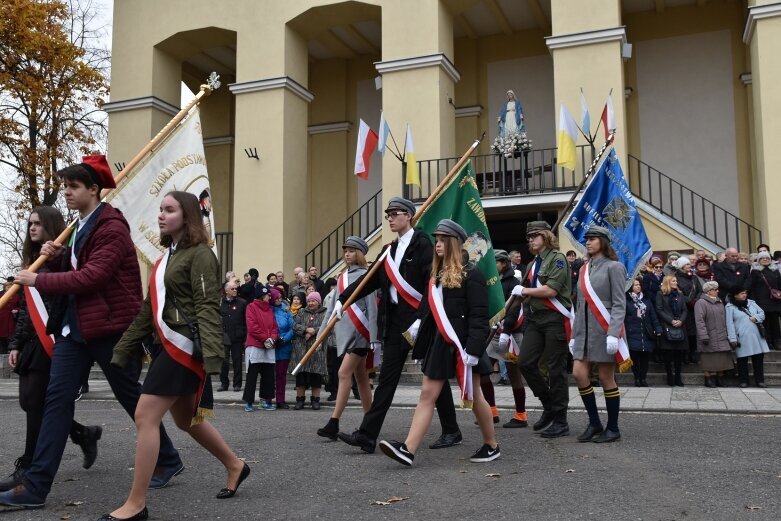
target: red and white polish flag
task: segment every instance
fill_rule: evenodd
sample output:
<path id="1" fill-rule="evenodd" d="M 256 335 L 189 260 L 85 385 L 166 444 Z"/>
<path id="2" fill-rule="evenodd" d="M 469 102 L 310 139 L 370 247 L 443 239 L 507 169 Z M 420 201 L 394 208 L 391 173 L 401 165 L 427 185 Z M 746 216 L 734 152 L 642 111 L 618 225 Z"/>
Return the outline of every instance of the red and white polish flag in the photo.
<path id="1" fill-rule="evenodd" d="M 357 143 L 354 174 L 364 180 L 368 178 L 370 167 L 370 162 L 371 156 L 378 144 L 378 136 L 361 118 L 359 129 Z"/>

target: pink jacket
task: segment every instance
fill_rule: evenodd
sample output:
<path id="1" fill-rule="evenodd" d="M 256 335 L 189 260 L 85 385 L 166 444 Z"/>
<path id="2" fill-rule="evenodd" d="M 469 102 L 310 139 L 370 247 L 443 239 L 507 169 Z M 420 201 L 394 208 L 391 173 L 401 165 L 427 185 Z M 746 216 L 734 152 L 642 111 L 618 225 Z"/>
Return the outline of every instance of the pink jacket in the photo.
<path id="1" fill-rule="evenodd" d="M 266 340 L 270 338 L 276 342 L 279 334 L 274 312 L 269 302 L 258 300 L 254 300 L 246 307 L 246 321 L 247 333 L 245 346 L 250 346 L 263 348 Z"/>

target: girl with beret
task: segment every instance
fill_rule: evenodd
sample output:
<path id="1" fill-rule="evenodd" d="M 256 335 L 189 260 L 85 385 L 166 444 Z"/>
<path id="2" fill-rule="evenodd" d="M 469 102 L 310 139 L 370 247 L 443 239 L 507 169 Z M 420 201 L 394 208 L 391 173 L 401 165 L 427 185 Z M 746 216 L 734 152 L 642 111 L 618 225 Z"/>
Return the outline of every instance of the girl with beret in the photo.
<path id="1" fill-rule="evenodd" d="M 384 454 L 404 465 L 410 467 L 432 420 L 435 402 L 443 388 L 454 375 L 457 367 L 456 357 L 461 357 L 466 370 L 471 370 L 475 384 L 471 386 L 474 396 L 472 409 L 480 428 L 483 444 L 469 459 L 473 462 L 490 462 L 500 457 L 500 450 L 495 438 L 492 412 L 484 398 L 479 383 L 480 372 L 491 371 L 491 363 L 485 353 L 485 343 L 489 333 L 488 296 L 485 278 L 476 266 L 470 264 L 463 250 L 466 232 L 459 224 L 444 218 L 433 232 L 436 240 L 428 302 L 428 313 L 421 326 L 415 344 L 413 358 L 419 358 L 420 351 L 424 352 L 422 370 L 424 375 L 419 401 L 405 442 L 381 440 L 380 447 Z M 468 386 L 468 380 L 464 377 L 464 385 Z"/>

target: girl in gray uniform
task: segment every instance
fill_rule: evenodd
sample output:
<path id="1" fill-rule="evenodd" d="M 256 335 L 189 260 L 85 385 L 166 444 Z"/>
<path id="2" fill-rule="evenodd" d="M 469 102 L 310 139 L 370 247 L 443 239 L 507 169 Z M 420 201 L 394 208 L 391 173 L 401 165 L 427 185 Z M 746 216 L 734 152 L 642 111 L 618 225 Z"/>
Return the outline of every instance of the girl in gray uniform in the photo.
<path id="1" fill-rule="evenodd" d="M 370 352 L 371 342 L 377 338 L 377 303 L 375 292 L 355 301 L 351 308 L 343 313 L 334 327 L 337 355 L 344 358 L 339 369 L 339 387 L 333 413 L 325 427 L 318 429 L 317 434 L 335 441 L 339 432 L 339 419 L 348 401 L 353 375 L 355 376 L 364 413 L 371 407 L 372 397 L 365 361 Z M 343 245 L 344 260 L 348 270 L 339 276 L 336 288 L 336 298 L 332 299 L 325 316 L 330 317 L 335 313 L 334 307 L 342 291 L 359 278 L 367 271 L 367 262 L 365 256 L 368 251 L 368 244 L 362 238 L 355 236 L 348 236 Z"/>
<path id="2" fill-rule="evenodd" d="M 619 440 L 618 418 L 620 403 L 620 393 L 614 377 L 616 363 L 615 355 L 618 350 L 619 339 L 622 335 L 626 307 L 625 286 L 627 277 L 624 265 L 617 261 L 617 256 L 611 245 L 608 229 L 593 224 L 585 234 L 588 260 L 581 269 L 577 294 L 578 302 L 571 343 L 571 349 L 574 361 L 573 374 L 589 418 L 589 425 L 578 438 L 579 442 L 593 441 L 598 444 Z M 592 362 L 597 364 L 600 383 L 604 391 L 608 416 L 607 428 L 603 429 L 597 408 L 594 390 L 590 382 L 590 366 Z M 597 317 L 601 315 L 597 307 L 601 303 L 609 315 L 607 332 Z"/>

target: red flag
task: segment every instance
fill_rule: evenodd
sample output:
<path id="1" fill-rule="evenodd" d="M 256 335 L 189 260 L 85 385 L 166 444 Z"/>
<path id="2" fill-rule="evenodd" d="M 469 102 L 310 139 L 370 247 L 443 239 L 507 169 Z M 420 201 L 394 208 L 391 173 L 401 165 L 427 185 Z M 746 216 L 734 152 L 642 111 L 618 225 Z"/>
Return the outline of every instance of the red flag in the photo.
<path id="1" fill-rule="evenodd" d="M 370 158 L 377 146 L 378 140 L 377 134 L 361 119 L 359 128 L 356 152 L 354 175 L 367 180 L 370 168 Z"/>
<path id="2" fill-rule="evenodd" d="M 615 123 L 615 119 L 613 109 L 612 100 L 610 96 L 608 96 L 604 107 L 601 115 L 601 119 L 602 125 L 604 130 L 605 140 L 609 139 L 611 132 L 615 131 L 616 127 Z"/>

